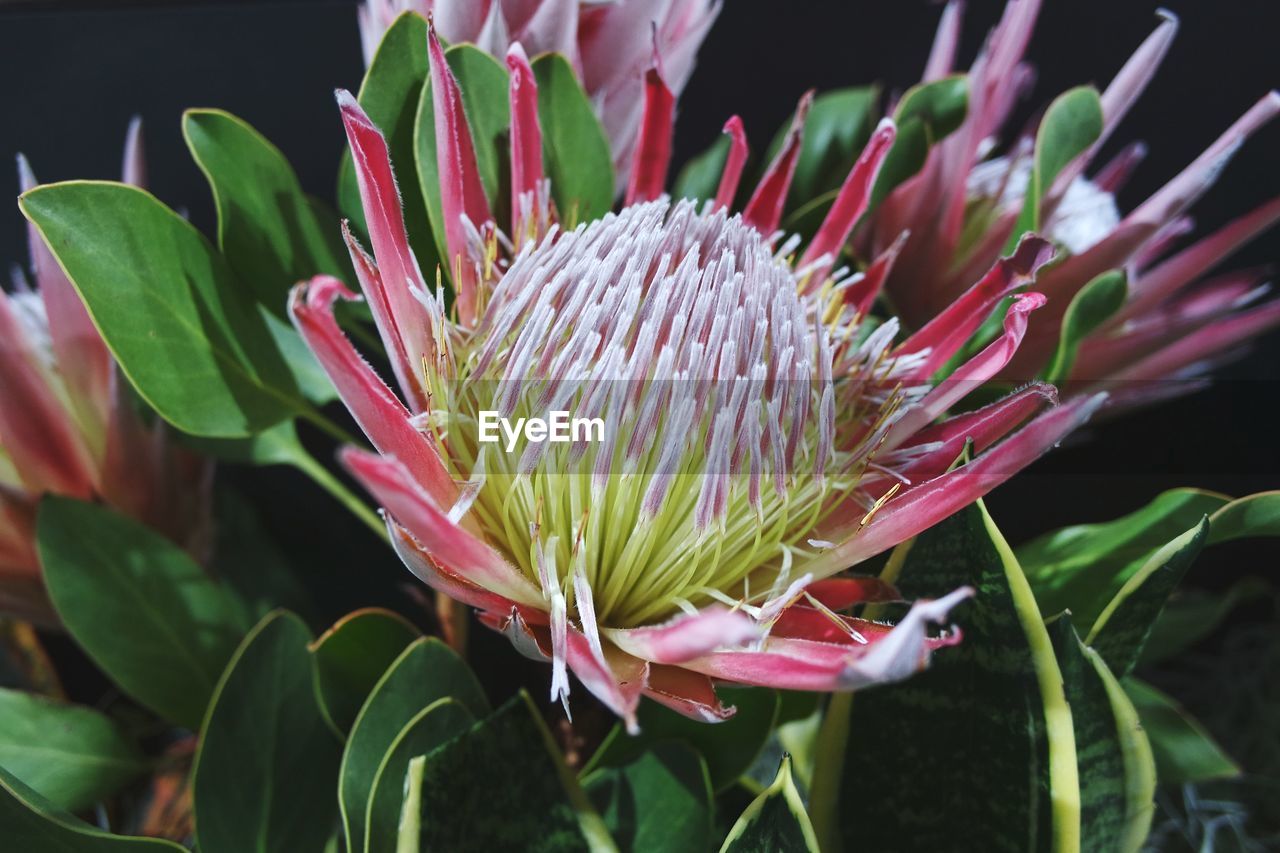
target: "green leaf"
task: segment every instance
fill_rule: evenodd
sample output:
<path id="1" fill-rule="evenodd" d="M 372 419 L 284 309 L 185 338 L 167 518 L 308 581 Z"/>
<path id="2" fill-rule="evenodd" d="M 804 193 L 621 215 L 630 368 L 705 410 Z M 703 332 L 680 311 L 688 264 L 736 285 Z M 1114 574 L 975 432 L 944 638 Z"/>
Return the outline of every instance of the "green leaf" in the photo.
<path id="1" fill-rule="evenodd" d="M 446 61 L 456 77 L 461 92 L 465 115 L 472 136 L 477 165 L 490 205 L 497 200 L 500 170 L 504 161 L 505 136 L 510 123 L 507 71 L 495 58 L 471 44 L 462 44 L 446 49 Z M 418 186 L 426 202 L 426 210 L 435 236 L 438 258 L 448 258 L 442 198 L 438 169 L 432 89 L 429 81 L 422 87 L 416 113 L 413 140 Z M 445 264 L 444 278 L 452 280 L 452 264 Z"/>
<path id="2" fill-rule="evenodd" d="M 875 112 L 880 93 L 878 85 L 836 89 L 820 94 L 814 100 L 805 121 L 800 150 L 793 179 L 788 194 L 787 211 L 794 210 L 841 186 L 869 138 L 875 119 Z M 765 163 L 771 162 L 784 143 L 791 124 L 790 120 L 777 131 L 763 159 Z"/>
<path id="3" fill-rule="evenodd" d="M 895 142 L 886 157 L 874 185 L 868 211 L 875 210 L 895 188 L 918 173 L 923 168 L 930 148 L 958 128 L 963 122 L 968 110 L 968 78 L 961 74 L 912 87 L 903 96 L 894 112 L 897 134 Z"/>
<path id="4" fill-rule="evenodd" d="M 349 280 L 351 269 L 336 219 L 321 218 L 321 209 L 305 195 L 291 166 L 279 150 L 244 120 L 218 109 L 190 109 L 183 114 L 182 132 L 192 155 L 210 184 L 218 214 L 218 244 L 227 261 L 263 305 L 284 319 L 288 292 L 294 284 L 322 272 Z"/>
<path id="5" fill-rule="evenodd" d="M 1221 593 L 1211 593 L 1195 590 L 1184 590 L 1170 600 L 1153 626 L 1140 658 L 1140 665 L 1151 665 L 1175 657 L 1215 632 L 1235 608 L 1245 602 L 1263 598 L 1272 593 L 1273 587 L 1259 578 L 1243 578 Z"/>
<path id="6" fill-rule="evenodd" d="M 423 195 L 413 179 L 415 154 L 414 131 L 419 100 L 429 75 L 426 20 L 416 13 L 406 12 L 399 16 L 385 32 L 365 75 L 356 100 L 387 139 L 393 167 L 398 175 L 398 183 L 410 245 L 422 269 L 429 274 L 438 261 Z M 338 207 L 359 233 L 368 234 L 351 155 L 347 150 L 340 165 L 338 184 Z"/>
<path id="7" fill-rule="evenodd" d="M 1280 491 L 1267 491 L 1231 501 L 1212 514 L 1210 519 L 1211 525 L 1209 544 L 1215 544 L 1245 537 L 1266 536 L 1271 537 L 1280 536 Z"/>
<path id="8" fill-rule="evenodd" d="M 113 835 L 98 829 L 59 809 L 0 766 L 0 823 L 6 848 L 25 853 L 186 853 L 185 848 L 173 842 L 157 839 Z"/>
<path id="9" fill-rule="evenodd" d="M 1070 609 L 1077 624 L 1091 626 L 1132 576 L 1140 570 L 1154 551 L 1198 524 L 1204 515 L 1211 514 L 1229 502 L 1227 497 L 1195 489 L 1175 489 L 1163 493 L 1146 506 L 1114 521 L 1073 526 L 1049 533 L 1019 548 L 1018 558 L 1031 583 L 1043 614 L 1052 615 Z"/>
<path id="10" fill-rule="evenodd" d="M 198 847 L 204 853 L 227 853 L 320 850 L 331 833 L 337 808 L 332 795 L 339 759 L 339 742 L 328 730 L 317 705 L 308 646 L 312 636 L 302 621 L 295 615 L 280 610 L 266 617 L 245 639 L 224 672 L 205 722 L 192 773 L 193 803 Z"/>
<path id="11" fill-rule="evenodd" d="M 397 735 L 380 762 L 375 774 L 365 816 L 365 834 L 363 849 L 368 853 L 396 853 L 399 818 L 402 810 L 406 772 L 412 759 L 430 752 L 451 739 L 464 733 L 474 724 L 475 718 L 469 710 L 455 699 L 442 698 L 433 702 L 413 717 Z"/>
<path id="12" fill-rule="evenodd" d="M 955 613 L 965 637 L 958 646 L 937 651 L 929 669 L 902 683 L 859 693 L 853 697 L 844 762 L 846 768 L 894 768 L 868 784 L 864 774 L 846 774 L 836 820 L 846 851 L 896 849 L 903 837 L 922 849 L 1079 851 L 1080 799 L 1072 716 L 1049 635 L 1020 566 L 980 501 L 921 534 L 889 566 L 900 566 L 895 581 L 908 599 L 934 598 L 965 585 L 974 587 L 977 595 Z"/>
<path id="13" fill-rule="evenodd" d="M 660 853 L 700 853 L 710 848 L 713 820 L 712 788 L 706 764 L 696 751 L 679 742 L 656 743 L 630 763 L 621 767 L 601 769 L 584 778 L 584 787 L 621 850 Z"/>
<path id="14" fill-rule="evenodd" d="M 1124 681 L 1124 688 L 1136 707 L 1149 738 L 1155 758 L 1157 777 L 1161 783 L 1175 785 L 1238 776 L 1241 769 L 1214 740 L 1204 728 L 1171 698 L 1149 685 L 1133 677 Z"/>
<path id="15" fill-rule="evenodd" d="M 818 842 L 808 815 L 792 778 L 790 757 L 784 755 L 775 781 L 748 806 L 731 830 L 721 849 L 722 853 L 818 853 Z"/>
<path id="16" fill-rule="evenodd" d="M 365 835 L 365 814 L 379 765 L 399 734 L 423 708 L 442 698 L 454 698 L 476 717 L 488 712 L 488 703 L 472 671 L 445 645 L 436 638 L 422 638 L 409 645 L 390 666 L 374 686 L 354 722 L 343 754 L 338 786 L 338 798 L 345 828 L 348 850 L 356 850 Z"/>
<path id="17" fill-rule="evenodd" d="M 346 615 L 319 637 L 311 647 L 312 657 L 316 670 L 316 680 L 320 710 L 335 732 L 345 737 L 373 687 L 404 649 L 420 636 L 420 632 L 401 615 L 379 608 L 365 608 Z"/>
<path id="18" fill-rule="evenodd" d="M 1067 613 L 1050 623 L 1049 628 L 1061 670 L 1074 728 L 1081 793 L 1081 850 L 1102 853 L 1134 853 L 1140 849 L 1149 831 L 1154 809 L 1155 769 L 1151 748 L 1131 701 L 1100 655 L 1081 642 Z"/>
<path id="19" fill-rule="evenodd" d="M 447 850 L 456 853 L 517 849 L 531 853 L 615 849 L 602 823 L 565 765 L 529 696 L 522 692 L 489 717 L 409 766 L 406 788 L 416 795 L 406 800 L 399 836 L 399 850 Z"/>
<path id="20" fill-rule="evenodd" d="M 592 757 L 584 772 L 590 772 L 602 767 L 619 767 L 631 763 L 655 743 L 672 740 L 687 743 L 705 759 L 713 786 L 718 791 L 732 785 L 751 767 L 769 737 L 777 718 L 779 700 L 776 691 L 758 688 L 722 687 L 716 690 L 724 703 L 737 708 L 736 714 L 727 721 L 711 725 L 690 719 L 654 702 L 643 702 L 636 714 L 641 734 L 629 735 L 621 725 L 616 725 Z"/>
<path id="21" fill-rule="evenodd" d="M 1112 670 L 1123 676 L 1130 674 L 1136 663 L 1152 627 L 1168 598 L 1200 551 L 1208 537 L 1209 525 L 1208 517 L 1203 517 L 1200 523 L 1157 549 L 1108 604 L 1089 630 L 1085 643 L 1096 649 Z"/>
<path id="22" fill-rule="evenodd" d="M 1072 299 L 1063 317 L 1058 346 L 1044 376 L 1047 382 L 1061 383 L 1070 375 L 1079 347 L 1083 340 L 1122 307 L 1127 297 L 1127 286 L 1125 273 L 1121 270 L 1113 270 L 1101 274 L 1085 285 Z"/>
<path id="23" fill-rule="evenodd" d="M 552 194 L 562 219 L 569 227 L 600 218 L 611 209 L 615 195 L 615 175 L 608 139 L 592 105 L 567 59 L 559 54 L 545 54 L 533 59 L 532 66 L 538 88 L 538 108 L 542 137 L 544 166 L 551 183 Z"/>
<path id="24" fill-rule="evenodd" d="M 79 181 L 37 187 L 20 197 L 20 208 L 40 232 L 78 292 L 109 347 L 138 392 L 161 416 L 189 434 L 219 437 L 244 437 L 308 409 L 271 330 L 224 260 L 192 226 L 143 190 L 115 183 Z"/>
<path id="25" fill-rule="evenodd" d="M 731 147 L 732 141 L 727 135 L 722 134 L 715 142 L 704 151 L 690 159 L 679 173 L 673 186 L 672 195 L 675 199 L 687 198 L 699 201 L 705 201 L 716 196 Z"/>
<path id="26" fill-rule="evenodd" d="M 217 520 L 212 566 L 214 572 L 236 601 L 240 612 L 239 622 L 245 632 L 275 608 L 283 607 L 306 616 L 315 608 L 309 592 L 293 570 L 278 544 L 271 539 L 253 505 L 242 495 L 224 483 L 215 490 L 214 516 Z M 293 429 L 292 422 L 285 422 L 284 426 Z M 265 436 L 279 428 L 274 428 L 259 436 Z"/>
<path id="27" fill-rule="evenodd" d="M 147 761 L 135 744 L 126 738 L 113 722 L 100 712 L 86 707 L 67 704 L 20 691 L 0 688 L 0 764 L 56 806 L 71 811 L 79 811 L 110 795 L 122 785 L 148 769 Z"/>
<path id="28" fill-rule="evenodd" d="M 1051 103 L 1037 130 L 1034 160 L 1022 211 L 1005 248 L 1006 253 L 1012 251 L 1026 231 L 1040 231 L 1043 200 L 1059 173 L 1074 160 L 1088 150 L 1100 137 L 1103 127 L 1103 115 L 1100 97 L 1096 89 L 1090 86 L 1080 86 L 1063 93 Z"/>
<path id="29" fill-rule="evenodd" d="M 144 526 L 97 505 L 51 495 L 42 500 L 37 519 L 38 549 L 51 599 L 66 628 L 95 663 L 125 692 L 169 721 L 197 730 L 223 667 L 234 648 L 238 633 L 234 610 L 227 596 L 184 551 Z"/>

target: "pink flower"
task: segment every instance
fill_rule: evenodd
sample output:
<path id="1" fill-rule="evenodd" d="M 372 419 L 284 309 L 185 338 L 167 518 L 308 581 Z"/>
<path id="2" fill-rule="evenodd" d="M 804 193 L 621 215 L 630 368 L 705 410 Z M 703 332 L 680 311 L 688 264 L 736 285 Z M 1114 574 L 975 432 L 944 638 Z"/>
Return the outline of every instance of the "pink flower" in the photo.
<path id="1" fill-rule="evenodd" d="M 693 70 L 697 52 L 719 12 L 720 0 L 484 0 L 367 0 L 359 9 L 359 21 L 366 62 L 370 62 L 384 32 L 398 16 L 408 10 L 432 17 L 441 37 L 449 44 L 471 42 L 502 60 L 511 44 L 519 42 L 531 56 L 549 52 L 559 52 L 570 60 L 595 107 L 611 144 L 620 190 L 625 184 L 640 125 L 642 81 L 656 49 L 663 57 L 666 83 L 677 96 L 682 91 Z"/>
<path id="2" fill-rule="evenodd" d="M 159 419 L 149 425 L 139 414 L 114 361 L 74 289 L 32 225 L 27 228 L 35 285 L 33 290 L 20 268 L 14 268 L 15 292 L 0 291 L 0 612 L 45 624 L 56 621 L 44 591 L 34 543 L 34 514 L 41 495 L 49 493 L 102 502 L 161 531 L 194 552 L 201 551 L 209 533 L 208 492 L 211 468 L 199 458 L 171 444 Z M 139 119 L 128 129 L 123 180 L 141 186 L 145 179 Z M 19 154 L 19 174 L 23 192 L 37 184 L 24 158 Z"/>
<path id="3" fill-rule="evenodd" d="M 568 672 L 630 724 L 642 694 L 697 719 L 719 721 L 733 713 L 716 699 L 714 681 L 811 690 L 849 690 L 908 677 L 956 634 L 928 634 L 971 589 L 915 604 L 896 627 L 839 614 L 854 603 L 897 599 L 889 584 L 843 571 L 906 540 L 979 497 L 1040 455 L 1095 411 L 1102 398 L 1081 399 L 1031 417 L 1056 400 L 1053 388 L 1036 383 L 986 407 L 940 422 L 941 415 L 1010 360 L 1043 297 L 1024 293 L 1010 307 L 1001 337 L 938 386 L 929 380 L 1004 297 L 1027 283 L 1052 252 L 1044 241 L 1031 237 L 931 322 L 899 343 L 894 319 L 875 327 L 858 303 L 868 277 L 832 269 L 832 258 L 866 208 L 871 183 L 895 136 L 893 124 L 883 123 L 850 173 L 826 221 L 805 250 L 775 234 L 797 155 L 806 99 L 791 134 L 741 214 L 728 211 L 747 149 L 740 121 L 726 125 L 734 141 L 718 201 L 674 203 L 661 193 L 669 158 L 673 97 L 655 70 L 647 75 L 642 128 L 623 210 L 566 232 L 559 229 L 544 178 L 533 76 L 519 44 L 509 51 L 514 222 L 500 229 L 480 181 L 460 93 L 433 33 L 431 47 L 438 161 L 454 302 L 419 269 L 408 243 L 385 139 L 347 92 L 338 93 L 371 237 L 372 258 L 346 234 L 361 288 L 373 314 L 401 395 L 397 396 L 361 357 L 334 321 L 334 302 L 357 297 L 333 278 L 321 276 L 294 288 L 290 314 L 377 452 L 347 449 L 343 461 L 382 505 L 393 544 L 410 571 L 440 592 L 477 609 L 482 623 L 507 635 L 521 652 L 552 663 L 552 695 L 568 702 Z M 485 420 L 551 419 L 557 410 L 602 423 L 598 432 L 540 441 L 534 431 L 486 442 Z M 969 442 L 975 459 L 952 467 Z"/>
<path id="4" fill-rule="evenodd" d="M 1068 380 L 1068 389 L 1116 388 L 1116 401 L 1132 403 L 1193 387 L 1190 383 L 1149 382 L 1196 375 L 1238 349 L 1239 345 L 1280 323 L 1280 302 L 1256 304 L 1268 290 L 1256 269 L 1204 277 L 1236 249 L 1280 219 L 1280 199 L 1273 200 L 1177 252 L 1172 248 L 1191 228 L 1190 207 L 1214 182 L 1246 138 L 1280 112 L 1280 94 L 1270 91 L 1188 167 L 1133 211 L 1121 212 L 1113 196 L 1142 158 L 1146 147 L 1134 142 L 1107 164 L 1093 169 L 1093 158 L 1152 79 L 1177 30 L 1177 19 L 1162 11 L 1163 20 L 1102 93 L 1103 135 L 1086 153 L 1068 165 L 1045 194 L 1042 209 L 1045 233 L 1064 253 L 1061 262 L 1038 278 L 1037 286 L 1049 299 L 1048 307 L 1031 321 L 1027 339 L 1008 372 L 1015 377 L 1036 376 L 1054 353 L 1064 313 L 1075 295 L 1097 275 L 1116 268 L 1128 274 L 1128 297 L 1122 308 L 1083 342 Z M 1023 58 L 1041 0 L 1012 0 L 969 72 L 969 112 L 962 126 L 932 150 L 923 172 L 897 189 L 875 216 L 872 256 L 893 248 L 899 257 L 885 285 L 895 307 L 909 324 L 924 322 L 966 288 L 974 275 L 992 263 L 1010 236 L 1026 194 L 1034 129 L 1014 140 L 1007 155 L 987 157 L 1014 107 L 1034 76 Z M 946 7 L 924 77 L 927 82 L 948 75 L 954 66 L 962 4 L 954 0 Z M 895 243 L 908 230 L 905 245 Z"/>

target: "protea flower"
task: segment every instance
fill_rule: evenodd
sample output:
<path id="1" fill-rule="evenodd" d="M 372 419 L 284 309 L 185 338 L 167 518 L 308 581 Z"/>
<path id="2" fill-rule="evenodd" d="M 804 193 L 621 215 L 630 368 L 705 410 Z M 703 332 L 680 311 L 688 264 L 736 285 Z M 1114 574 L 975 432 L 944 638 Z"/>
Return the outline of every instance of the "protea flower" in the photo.
<path id="1" fill-rule="evenodd" d="M 1251 338 L 1280 323 L 1280 302 L 1254 305 L 1267 291 L 1258 269 L 1204 277 L 1233 251 L 1280 219 L 1280 199 L 1274 199 L 1176 253 L 1170 251 L 1191 228 L 1188 209 L 1214 182 L 1246 138 L 1280 112 L 1280 94 L 1269 92 L 1188 167 L 1135 209 L 1121 214 L 1114 195 L 1145 154 L 1142 143 L 1129 144 L 1109 163 L 1089 173 L 1094 157 L 1151 80 L 1177 31 L 1177 19 L 1162 11 L 1162 21 L 1101 95 L 1104 125 L 1101 137 L 1086 153 L 1069 164 L 1042 196 L 1043 233 L 1061 249 L 1063 260 L 1040 276 L 1036 285 L 1049 299 L 1048 307 L 1031 320 L 1027 338 L 1008 372 L 1014 377 L 1035 377 L 1054 352 L 1063 316 L 1073 297 L 1093 278 L 1113 268 L 1127 272 L 1129 293 L 1123 307 L 1083 342 L 1069 377 L 1068 388 L 1124 387 L 1115 400 L 1136 401 L 1196 387 L 1188 382 L 1152 384 L 1148 381 L 1194 376 Z M 987 159 L 1002 126 L 1034 75 L 1022 58 L 1041 4 L 1038 0 L 1012 0 L 969 72 L 970 110 L 962 127 L 934 148 L 922 173 L 897 189 L 875 217 L 873 255 L 893 249 L 898 257 L 886 286 L 895 307 L 909 324 L 924 322 L 966 288 L 974 273 L 990 264 L 1007 241 L 1024 204 L 1031 167 L 1031 134 L 1013 142 L 1007 154 Z M 954 0 L 945 9 L 924 77 L 933 81 L 950 73 L 956 52 L 961 4 Z M 911 233 L 905 245 L 893 246 L 904 230 Z"/>
<path id="2" fill-rule="evenodd" d="M 1037 383 L 987 407 L 938 423 L 937 418 L 1009 360 L 1042 296 L 1024 293 L 1008 310 L 1003 337 L 935 387 L 928 382 L 1003 297 L 1026 284 L 1051 253 L 1046 242 L 1031 237 L 929 325 L 898 343 L 896 320 L 874 327 L 857 303 L 866 278 L 832 270 L 831 259 L 865 209 L 869 187 L 896 131 L 885 122 L 854 166 L 829 217 L 797 261 L 795 240 L 775 245 L 775 232 L 797 154 L 804 103 L 791 136 L 741 214 L 728 211 L 746 154 L 739 121 L 727 125 L 738 143 L 726 169 L 719 201 L 674 203 L 660 193 L 669 154 L 673 99 L 656 72 L 648 75 L 642 134 L 623 210 L 565 232 L 555 223 L 542 170 L 534 82 L 519 44 L 509 52 L 514 226 L 501 230 L 489 212 L 460 95 L 433 34 L 431 49 L 439 166 L 455 302 L 447 309 L 442 288 L 424 277 L 408 245 L 385 140 L 347 92 L 338 95 L 369 227 L 372 259 L 347 235 L 361 288 L 376 320 L 403 402 L 362 359 L 334 321 L 333 302 L 357 297 L 332 277 L 319 277 L 293 290 L 292 318 L 378 452 L 346 449 L 343 460 L 383 506 L 392 543 L 409 569 L 436 590 L 477 609 L 483 623 L 506 634 L 523 653 L 553 662 L 552 696 L 566 699 L 569 672 L 629 723 L 642 694 L 700 720 L 720 720 L 732 713 L 715 699 L 713 679 L 807 690 L 846 690 L 909 676 L 956 633 L 928 634 L 970 590 L 915 604 L 896 627 L 838 614 L 858 601 L 897 599 L 888 583 L 841 573 L 966 505 L 1025 465 L 1090 415 L 1098 397 L 1054 408 L 1016 429 L 1056 395 Z M 556 411 L 601 421 L 597 435 L 572 434 L 564 441 L 483 441 L 486 419 L 546 418 L 554 429 Z M 953 467 L 969 443 L 977 457 Z"/>
<path id="3" fill-rule="evenodd" d="M 14 267 L 14 292 L 0 291 L 0 612 L 45 624 L 55 621 L 42 584 L 34 541 L 34 519 L 37 502 L 44 493 L 99 500 L 151 526 L 197 553 L 202 550 L 208 535 L 208 491 L 210 470 L 205 462 L 168 442 L 162 423 L 146 424 L 135 409 L 114 361 L 74 289 L 32 225 L 28 226 L 29 252 L 36 286 L 33 290 L 21 268 Z M 128 130 L 122 180 L 139 186 L 145 181 L 140 122 L 136 119 Z M 19 176 L 23 192 L 37 185 L 24 157 L 18 155 Z"/>
<path id="4" fill-rule="evenodd" d="M 678 96 L 693 71 L 697 52 L 720 10 L 720 0 L 475 0 L 367 0 L 359 9 L 359 23 L 366 62 L 370 62 L 383 34 L 399 14 L 410 11 L 433 17 L 441 37 L 449 43 L 471 42 L 502 60 L 511 44 L 519 42 L 530 55 L 556 51 L 569 59 L 594 105 L 610 142 L 621 191 L 625 183 L 640 129 L 642 81 L 655 48 L 663 55 L 666 84 Z"/>

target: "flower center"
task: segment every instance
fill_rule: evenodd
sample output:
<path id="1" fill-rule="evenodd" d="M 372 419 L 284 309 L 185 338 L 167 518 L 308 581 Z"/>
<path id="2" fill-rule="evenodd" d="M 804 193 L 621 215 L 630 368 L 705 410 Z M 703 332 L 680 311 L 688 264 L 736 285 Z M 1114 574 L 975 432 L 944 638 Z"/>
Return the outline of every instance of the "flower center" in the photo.
<path id="1" fill-rule="evenodd" d="M 851 491 L 861 470 L 850 452 L 835 449 L 830 334 L 802 301 L 790 267 L 755 230 L 723 212 L 699 214 L 693 203 L 659 201 L 631 207 L 583 227 L 526 245 L 497 284 L 475 331 L 452 342 L 450 379 L 432 387 L 433 407 L 447 413 L 443 444 L 460 477 L 471 479 L 455 514 L 475 524 L 534 580 L 573 592 L 569 577 L 585 576 L 600 624 L 618 628 L 646 624 L 713 599 L 760 600 L 785 583 L 795 549 L 802 549 L 831 498 Z"/>

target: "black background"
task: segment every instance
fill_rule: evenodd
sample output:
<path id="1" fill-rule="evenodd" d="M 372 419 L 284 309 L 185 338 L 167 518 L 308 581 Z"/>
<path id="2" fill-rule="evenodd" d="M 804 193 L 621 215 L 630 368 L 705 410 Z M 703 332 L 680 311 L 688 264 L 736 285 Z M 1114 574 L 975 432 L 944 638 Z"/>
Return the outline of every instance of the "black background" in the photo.
<path id="1" fill-rule="evenodd" d="M 0 78 L 6 87 L 0 157 L 26 152 L 41 180 L 117 176 L 124 130 L 131 114 L 145 118 L 152 190 L 211 234 L 214 216 L 206 184 L 188 157 L 179 133 L 180 110 L 190 106 L 224 107 L 246 119 L 285 151 L 308 191 L 330 198 L 342 139 L 332 88 L 357 88 L 363 71 L 353 3 L 342 0 L 243 3 L 35 3 L 0 5 Z M 1280 336 L 1272 335 L 1206 392 L 1091 428 L 992 496 L 988 505 L 1013 542 L 1067 523 L 1113 518 L 1146 502 L 1160 489 L 1189 484 L 1239 494 L 1280 486 L 1275 422 L 1280 375 Z M 680 104 L 676 160 L 682 160 L 713 141 L 728 114 L 741 114 L 757 151 L 788 116 L 801 92 L 881 80 L 889 90 L 905 88 L 919 77 L 940 8 L 922 0 L 770 3 L 728 0 Z M 1156 81 L 1116 135 L 1111 148 L 1137 137 L 1148 141 L 1152 152 L 1120 200 L 1128 210 L 1190 161 L 1266 90 L 1280 83 L 1276 5 L 1265 0 L 1173 1 L 1165 4 L 1182 17 L 1182 31 Z M 1029 53 L 1040 71 L 1037 88 L 1013 126 L 1055 94 L 1081 82 L 1104 85 L 1157 22 L 1154 1 L 1048 0 Z M 287 547 L 325 543 L 313 577 L 340 599 L 356 568 L 366 596 L 371 577 L 397 584 L 404 577 L 391 558 L 373 557 L 360 527 L 310 521 L 327 499 L 287 472 L 228 475 L 257 496 L 268 521 Z M 1255 136 L 1196 210 L 1203 231 L 1280 193 L 1279 122 Z M 1210 587 L 1274 561 L 1274 551 L 1244 545 L 1198 567 L 1195 581 Z M 995 0 L 970 0 L 960 63 L 966 67 L 1003 4 Z M 21 216 L 12 208 L 0 222 L 0 258 L 17 262 L 25 257 Z M 1272 232 L 1238 255 L 1237 265 L 1266 264 L 1280 257 L 1280 243 Z"/>

